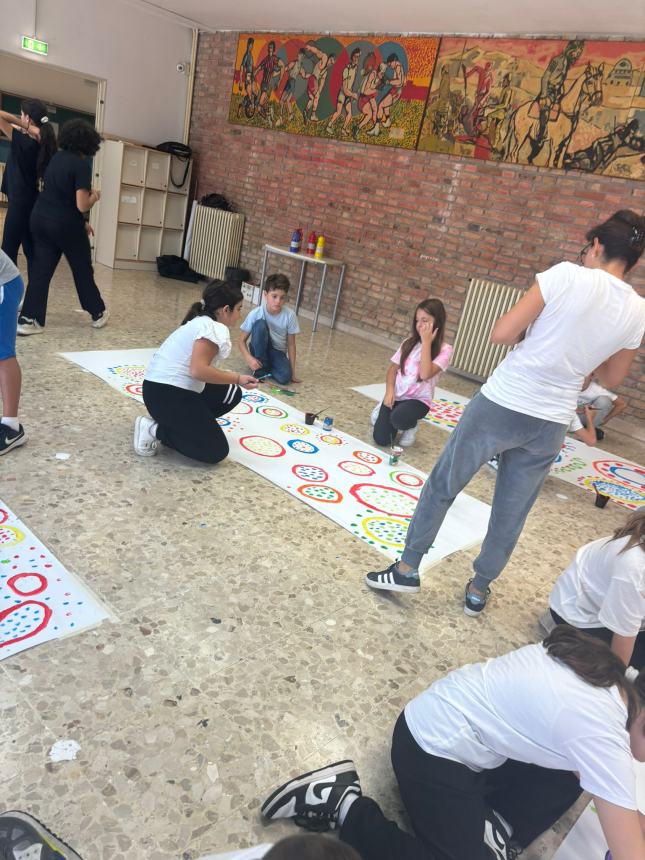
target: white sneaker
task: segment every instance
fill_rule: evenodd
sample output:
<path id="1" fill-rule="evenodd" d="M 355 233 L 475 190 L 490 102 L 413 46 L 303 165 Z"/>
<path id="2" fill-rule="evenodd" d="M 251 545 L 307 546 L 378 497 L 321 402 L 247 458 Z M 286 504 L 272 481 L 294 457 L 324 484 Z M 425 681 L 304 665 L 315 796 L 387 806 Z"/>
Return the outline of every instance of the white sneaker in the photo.
<path id="1" fill-rule="evenodd" d="M 398 445 L 405 448 L 410 447 L 414 444 L 418 428 L 418 425 L 415 425 L 414 427 L 403 432 L 398 442 Z"/>
<path id="2" fill-rule="evenodd" d="M 17 334 L 20 335 L 25 336 L 42 333 L 44 330 L 44 326 L 40 325 L 35 319 L 31 319 L 24 317 L 20 317 L 17 326 Z"/>
<path id="3" fill-rule="evenodd" d="M 146 416 L 138 416 L 135 421 L 133 445 L 135 452 L 141 456 L 152 456 L 156 454 L 159 445 L 159 441 L 151 430 L 157 425 L 152 419 Z"/>
<path id="4" fill-rule="evenodd" d="M 372 426 L 375 426 L 380 410 L 382 404 L 379 403 L 372 411 L 371 414 L 370 419 Z"/>
<path id="5" fill-rule="evenodd" d="M 92 319 L 91 326 L 96 329 L 100 329 L 106 325 L 109 319 L 109 312 L 107 308 L 95 319 Z"/>

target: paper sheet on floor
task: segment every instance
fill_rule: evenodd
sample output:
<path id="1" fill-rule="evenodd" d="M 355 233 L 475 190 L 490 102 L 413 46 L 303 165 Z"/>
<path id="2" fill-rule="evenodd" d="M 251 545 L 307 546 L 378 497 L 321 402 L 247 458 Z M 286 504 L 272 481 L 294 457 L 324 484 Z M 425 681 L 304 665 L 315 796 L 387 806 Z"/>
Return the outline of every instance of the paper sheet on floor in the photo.
<path id="1" fill-rule="evenodd" d="M 234 410 L 219 421 L 228 437 L 231 459 L 245 466 L 329 518 L 391 559 L 399 555 L 403 547 L 408 526 L 426 475 L 402 462 L 390 467 L 385 453 L 335 428 L 327 434 L 318 426 L 305 426 L 303 412 L 259 390 L 246 393 L 242 401 Z M 426 564 L 432 564 L 455 552 L 478 544 L 485 536 L 491 506 L 462 493 L 457 498 L 448 515 L 435 544 L 426 557 Z M 140 387 L 146 361 L 152 356 L 152 349 L 98 352 L 62 353 L 64 357 L 90 371 L 130 397 L 141 401 Z"/>
<path id="2" fill-rule="evenodd" d="M 6 505 L 0 500 L 0 661 L 32 646 L 85 630 L 113 616 L 87 588 L 71 573 L 59 561 Z"/>
<path id="3" fill-rule="evenodd" d="M 561 450 L 550 471 L 550 475 L 595 493 L 595 489 L 608 496 L 615 502 L 632 510 L 636 510 L 645 505 L 645 468 L 636 463 L 626 460 L 567 436 Z M 423 420 L 450 432 L 454 429 L 469 399 L 437 387 L 433 406 L 427 417 Z M 352 389 L 375 401 L 382 401 L 386 386 L 382 383 L 357 387 Z"/>

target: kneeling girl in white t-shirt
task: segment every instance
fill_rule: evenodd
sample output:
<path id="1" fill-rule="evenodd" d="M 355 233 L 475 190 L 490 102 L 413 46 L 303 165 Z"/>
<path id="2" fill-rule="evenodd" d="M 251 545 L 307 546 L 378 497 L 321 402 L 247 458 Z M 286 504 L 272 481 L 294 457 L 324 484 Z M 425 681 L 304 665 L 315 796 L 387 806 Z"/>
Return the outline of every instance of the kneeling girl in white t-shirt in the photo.
<path id="1" fill-rule="evenodd" d="M 239 318 L 243 298 L 240 289 L 223 281 L 213 280 L 205 289 L 201 300 L 192 305 L 181 325 L 163 343 L 153 357 L 144 375 L 142 395 L 151 418 L 140 416 L 135 421 L 134 450 L 143 457 L 156 454 L 159 442 L 193 459 L 208 463 L 218 463 L 228 455 L 229 447 L 226 438 L 216 419 L 231 411 L 239 402 L 242 396 L 241 387 L 248 389 L 257 387 L 257 380 L 252 376 L 219 369 L 216 365 L 231 354 L 230 328 Z"/>
<path id="2" fill-rule="evenodd" d="M 626 680 L 624 663 L 603 643 L 569 627 L 558 626 L 543 643 L 529 645 L 489 661 L 465 666 L 440 679 L 408 704 L 395 725 L 390 756 L 414 836 L 387 819 L 375 801 L 363 795 L 353 761 L 343 761 L 298 777 L 274 791 L 261 809 L 267 819 L 292 818 L 301 826 L 312 829 L 340 827 L 340 838 L 356 849 L 363 860 L 511 860 L 564 813 L 585 789 L 592 795 L 613 860 L 645 860 L 645 842 L 636 801 L 634 760 L 645 761 L 645 676 L 642 672 L 634 682 Z"/>
<path id="3" fill-rule="evenodd" d="M 645 665 L 645 509 L 633 514 L 624 525 L 615 531 L 613 537 L 605 537 L 587 544 L 578 550 L 575 557 L 556 582 L 549 598 L 550 611 L 554 621 L 559 624 L 568 624 L 608 643 L 613 651 L 627 664 L 641 670 Z"/>

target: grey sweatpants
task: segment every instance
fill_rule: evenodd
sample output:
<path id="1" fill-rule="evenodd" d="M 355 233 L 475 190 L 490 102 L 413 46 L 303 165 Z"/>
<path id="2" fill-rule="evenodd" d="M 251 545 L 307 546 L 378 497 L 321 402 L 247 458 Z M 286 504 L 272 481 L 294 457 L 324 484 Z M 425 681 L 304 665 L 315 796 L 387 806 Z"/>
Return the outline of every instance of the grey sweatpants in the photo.
<path id="1" fill-rule="evenodd" d="M 536 499 L 552 463 L 560 449 L 568 426 L 534 417 L 499 406 L 479 393 L 469 403 L 425 484 L 409 527 L 402 561 L 417 569 L 422 558 L 434 542 L 445 517 L 456 496 L 466 485 L 482 465 L 496 454 L 500 456 L 489 526 L 479 554 L 473 565 L 475 573 L 474 586 L 483 591 L 503 570 L 516 544 L 527 516 Z"/>

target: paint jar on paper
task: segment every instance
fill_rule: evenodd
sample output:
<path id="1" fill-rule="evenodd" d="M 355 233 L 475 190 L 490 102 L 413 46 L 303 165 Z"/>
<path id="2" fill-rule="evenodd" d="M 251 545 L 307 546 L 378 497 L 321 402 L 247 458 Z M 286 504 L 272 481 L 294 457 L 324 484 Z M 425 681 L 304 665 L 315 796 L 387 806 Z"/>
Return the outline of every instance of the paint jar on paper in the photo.
<path id="1" fill-rule="evenodd" d="M 608 495 L 601 493 L 596 482 L 594 482 L 593 485 L 596 495 L 595 506 L 599 508 L 604 508 L 607 504 L 610 498 Z"/>
<path id="2" fill-rule="evenodd" d="M 398 465 L 399 460 L 403 453 L 403 448 L 398 446 L 392 446 L 390 452 L 389 461 L 389 465 Z"/>
<path id="3" fill-rule="evenodd" d="M 307 244 L 306 253 L 310 256 L 314 256 L 316 251 L 317 237 L 315 231 L 311 231 L 308 237 Z"/>
<path id="4" fill-rule="evenodd" d="M 299 253 L 301 249 L 303 234 L 302 228 L 296 228 L 292 234 L 290 245 L 290 251 L 293 253 Z"/>
<path id="5" fill-rule="evenodd" d="M 322 259 L 324 255 L 325 243 L 325 239 L 324 235 L 319 235 L 317 241 L 314 255 L 315 259 Z"/>
<path id="6" fill-rule="evenodd" d="M 332 430 L 333 424 L 333 417 L 328 416 L 324 418 L 322 429 L 324 432 L 328 432 Z"/>
<path id="7" fill-rule="evenodd" d="M 309 425 L 313 425 L 315 421 L 316 416 L 315 414 L 310 412 L 306 412 L 305 415 L 305 424 Z"/>

